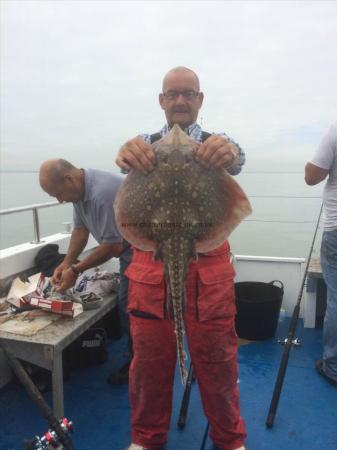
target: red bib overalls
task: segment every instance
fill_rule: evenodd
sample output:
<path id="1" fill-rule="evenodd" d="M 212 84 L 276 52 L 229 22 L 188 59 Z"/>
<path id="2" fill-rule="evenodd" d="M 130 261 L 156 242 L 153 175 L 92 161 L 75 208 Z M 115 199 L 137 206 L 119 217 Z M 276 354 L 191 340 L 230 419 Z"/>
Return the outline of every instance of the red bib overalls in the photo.
<path id="1" fill-rule="evenodd" d="M 237 382 L 237 337 L 234 326 L 235 311 L 234 287 L 233 283 L 234 271 L 229 260 L 230 256 L 229 243 L 226 243 L 210 253 L 198 255 L 198 260 L 190 263 L 186 279 L 186 301 L 184 321 L 189 351 L 200 390 L 203 407 L 211 426 L 210 437 L 220 450 L 232 450 L 242 446 L 246 436 L 244 423 L 240 415 Z M 177 354 L 174 325 L 169 317 L 166 305 L 166 290 L 162 262 L 153 260 L 153 252 L 145 252 L 134 249 L 133 259 L 125 273 L 129 280 L 128 310 L 130 314 L 130 323 L 134 354 L 129 373 L 129 389 L 131 408 L 132 442 L 136 443 L 152 450 L 160 447 L 166 442 L 172 407 L 172 393 Z"/>

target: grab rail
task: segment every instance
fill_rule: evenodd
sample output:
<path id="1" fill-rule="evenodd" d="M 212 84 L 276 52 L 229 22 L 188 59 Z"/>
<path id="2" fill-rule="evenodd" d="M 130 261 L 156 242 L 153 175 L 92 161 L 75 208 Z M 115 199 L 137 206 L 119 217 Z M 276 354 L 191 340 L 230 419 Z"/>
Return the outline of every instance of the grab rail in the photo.
<path id="1" fill-rule="evenodd" d="M 38 244 L 41 242 L 40 237 L 40 232 L 39 221 L 38 210 L 49 207 L 58 206 L 62 204 L 55 201 L 54 202 L 50 202 L 30 205 L 0 210 L 0 216 L 5 215 L 28 211 L 32 210 L 33 216 L 34 236 L 34 240 L 30 243 L 34 244 Z"/>

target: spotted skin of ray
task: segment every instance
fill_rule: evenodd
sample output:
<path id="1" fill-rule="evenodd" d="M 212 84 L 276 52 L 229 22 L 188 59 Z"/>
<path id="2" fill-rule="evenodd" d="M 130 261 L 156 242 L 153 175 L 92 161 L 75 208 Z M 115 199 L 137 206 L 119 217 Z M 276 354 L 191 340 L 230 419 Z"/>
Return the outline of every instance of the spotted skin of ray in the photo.
<path id="1" fill-rule="evenodd" d="M 185 293 L 184 284 L 189 263 L 200 252 L 210 251 L 222 244 L 235 227 L 251 210 L 248 200 L 241 188 L 224 169 L 206 169 L 195 160 L 195 152 L 200 144 L 188 137 L 176 124 L 168 135 L 153 145 L 156 156 L 156 167 L 150 174 L 145 175 L 135 170 L 130 172 L 119 191 L 115 204 L 115 212 L 119 229 L 125 239 L 141 250 L 152 250 L 156 258 L 160 258 L 164 264 L 164 273 L 168 289 L 168 310 L 174 322 L 177 344 L 178 362 L 182 380 L 185 384 L 187 373 L 185 365 L 184 338 L 184 316 Z"/>

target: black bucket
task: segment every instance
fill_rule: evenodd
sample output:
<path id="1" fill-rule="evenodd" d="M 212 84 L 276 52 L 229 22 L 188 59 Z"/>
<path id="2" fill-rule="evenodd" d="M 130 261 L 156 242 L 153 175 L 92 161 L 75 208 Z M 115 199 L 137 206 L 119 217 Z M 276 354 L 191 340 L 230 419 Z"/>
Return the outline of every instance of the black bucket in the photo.
<path id="1" fill-rule="evenodd" d="M 237 308 L 236 325 L 236 331 L 239 337 L 250 340 L 263 340 L 275 336 L 284 291 L 282 281 L 275 280 L 268 283 L 258 282 L 241 282 L 235 283 L 236 303 Z M 279 283 L 281 286 L 277 286 L 273 283 Z"/>

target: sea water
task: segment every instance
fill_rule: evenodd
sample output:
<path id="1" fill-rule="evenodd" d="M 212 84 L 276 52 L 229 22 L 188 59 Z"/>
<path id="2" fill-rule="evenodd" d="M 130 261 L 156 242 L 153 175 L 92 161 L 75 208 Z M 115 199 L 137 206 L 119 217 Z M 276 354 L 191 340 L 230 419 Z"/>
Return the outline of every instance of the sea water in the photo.
<path id="1" fill-rule="evenodd" d="M 306 257 L 309 251 L 320 209 L 323 184 L 312 187 L 306 185 L 303 178 L 303 173 L 297 172 L 245 172 L 235 177 L 246 193 L 250 200 L 254 212 L 240 224 L 230 237 L 233 254 L 290 257 Z M 40 189 L 37 172 L 0 172 L 0 209 L 4 209 L 40 203 L 55 201 Z M 0 249 L 6 248 L 18 244 L 33 240 L 34 236 L 32 215 L 31 211 L 5 216 L 0 216 Z M 66 230 L 64 223 L 72 222 L 72 204 L 66 204 L 39 210 L 40 228 L 41 237 Z M 314 251 L 318 255 L 320 238 L 318 234 Z"/>

